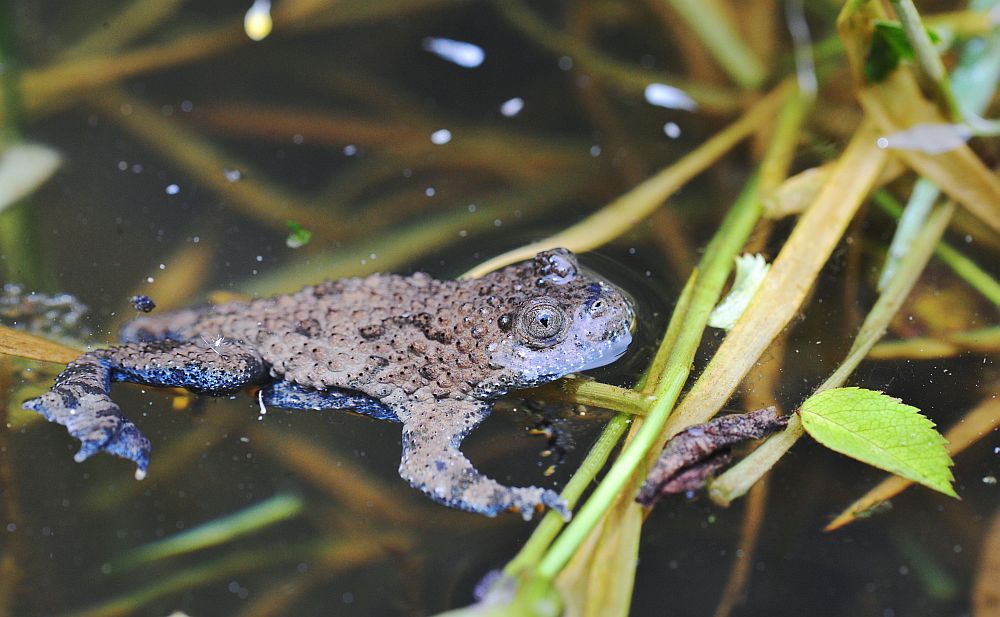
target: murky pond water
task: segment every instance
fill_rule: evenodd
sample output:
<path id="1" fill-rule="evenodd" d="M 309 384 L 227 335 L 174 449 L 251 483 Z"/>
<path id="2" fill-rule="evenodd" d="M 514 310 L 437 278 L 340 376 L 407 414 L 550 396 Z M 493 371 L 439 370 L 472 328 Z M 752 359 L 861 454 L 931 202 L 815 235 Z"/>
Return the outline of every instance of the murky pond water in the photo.
<path id="1" fill-rule="evenodd" d="M 0 11 L 10 35 L 3 44 L 6 144 L 23 140 L 51 146 L 62 158 L 57 172 L 36 191 L 0 215 L 3 280 L 46 295 L 71 294 L 89 308 L 80 321 L 53 330 L 43 309 L 12 306 L 6 325 L 40 314 L 34 331 L 77 347 L 103 347 L 135 312 L 129 297 L 148 294 L 162 311 L 213 301 L 286 292 L 326 279 L 384 271 L 454 277 L 492 256 L 561 231 L 678 160 L 726 126 L 758 97 L 740 91 L 725 70 L 678 13 L 657 3 L 274 1 L 274 31 L 257 43 L 243 31 L 248 2 L 89 2 L 12 2 Z M 438 506 L 399 479 L 400 427 L 347 412 L 261 411 L 253 395 L 213 398 L 138 386 L 116 385 L 114 397 L 154 444 L 149 476 L 138 483 L 128 462 L 103 454 L 76 465 L 77 441 L 19 406 L 48 387 L 61 365 L 2 357 L 0 384 L 7 402 L 0 438 L 0 615 L 427 615 L 470 604 L 479 580 L 514 557 L 535 526 L 510 513 L 491 519 Z M 638 615 L 971 615 L 976 578 L 984 579 L 989 526 L 997 511 L 1000 438 L 990 432 L 956 458 L 956 500 L 916 487 L 893 499 L 891 510 L 829 534 L 822 526 L 886 475 L 803 439 L 778 465 L 763 491 L 723 509 L 700 495 L 661 501 L 644 523 L 630 610 Z M 606 384 L 634 387 L 652 358 L 684 282 L 760 158 L 766 139 L 738 146 L 671 196 L 666 205 L 581 260 L 622 287 L 636 300 L 638 320 L 632 348 L 621 361 L 589 373 Z M 725 407 L 740 410 L 762 399 L 790 412 L 837 367 L 876 296 L 874 285 L 895 224 L 871 206 L 847 229 L 785 340 L 767 350 Z M 462 447 L 481 469 L 504 484 L 563 487 L 612 413 L 511 397 Z M 997 389 L 994 343 L 925 358 L 901 356 L 863 363 L 847 383 L 899 396 L 947 430 Z M 887 336 L 896 339 L 976 330 L 997 323 L 997 310 L 941 263 L 933 260 Z M 803 124 L 792 172 L 836 158 L 860 120 L 847 76 L 826 78 L 845 61 L 820 52 L 821 97 Z M 723 3 L 742 15 L 731 30 L 773 84 L 792 72 L 792 46 L 774 3 Z M 947 238 L 995 277 L 999 275 L 996 233 L 961 213 Z M 194 549 L 159 557 L 136 549 L 213 521 Z M 786 219 L 760 224 L 749 244 L 773 260 L 795 223 Z M 816 40 L 830 42 L 837 8 L 824 6 L 806 14 Z M 695 359 L 696 376 L 725 336 L 709 328 Z M 972 142 L 987 162 L 995 160 L 995 141 Z M 889 187 L 905 199 L 913 174 Z M 556 427 L 556 438 L 530 433 L 541 424 Z"/>

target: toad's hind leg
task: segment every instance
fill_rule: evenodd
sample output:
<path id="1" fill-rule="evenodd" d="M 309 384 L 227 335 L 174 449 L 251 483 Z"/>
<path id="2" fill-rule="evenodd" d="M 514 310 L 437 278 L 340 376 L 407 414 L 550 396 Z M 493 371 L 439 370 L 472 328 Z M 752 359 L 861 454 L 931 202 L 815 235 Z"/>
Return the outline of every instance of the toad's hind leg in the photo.
<path id="1" fill-rule="evenodd" d="M 544 505 L 556 510 L 568 520 L 569 514 L 565 502 L 553 491 L 534 486 L 524 487 L 507 487 L 480 473 L 459 449 L 462 439 L 489 414 L 489 407 L 480 402 L 472 401 L 443 400 L 435 402 L 430 410 L 411 410 L 405 415 L 403 433 L 403 451 L 399 474 L 411 484 L 435 500 L 450 506 L 490 516 L 506 510 L 519 511 L 526 520 L 530 519 L 536 507 Z"/>
<path id="2" fill-rule="evenodd" d="M 66 426 L 71 435 L 82 442 L 75 459 L 81 461 L 102 450 L 132 461 L 137 465 L 136 477 L 144 477 L 148 466 L 150 446 L 149 441 L 110 398 L 110 386 L 113 381 L 126 381 L 158 386 L 184 387 L 195 391 L 221 394 L 264 380 L 268 371 L 257 352 L 237 344 L 226 343 L 211 347 L 172 341 L 159 341 L 147 343 L 135 343 L 88 353 L 70 364 L 56 379 L 54 386 L 48 393 L 24 403 L 24 408 L 38 412 L 50 421 Z"/>

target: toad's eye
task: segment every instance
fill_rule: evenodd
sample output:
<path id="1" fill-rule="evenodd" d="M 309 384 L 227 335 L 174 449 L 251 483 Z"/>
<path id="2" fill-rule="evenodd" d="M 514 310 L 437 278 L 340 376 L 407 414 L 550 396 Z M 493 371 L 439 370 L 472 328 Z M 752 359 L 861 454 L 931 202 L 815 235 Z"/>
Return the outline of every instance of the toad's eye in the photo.
<path id="1" fill-rule="evenodd" d="M 532 347 L 538 348 L 551 346 L 559 341 L 565 333 L 567 322 L 565 312 L 554 302 L 546 298 L 537 298 L 526 304 L 518 314 L 517 325 L 517 330 L 520 337 L 525 343 Z"/>

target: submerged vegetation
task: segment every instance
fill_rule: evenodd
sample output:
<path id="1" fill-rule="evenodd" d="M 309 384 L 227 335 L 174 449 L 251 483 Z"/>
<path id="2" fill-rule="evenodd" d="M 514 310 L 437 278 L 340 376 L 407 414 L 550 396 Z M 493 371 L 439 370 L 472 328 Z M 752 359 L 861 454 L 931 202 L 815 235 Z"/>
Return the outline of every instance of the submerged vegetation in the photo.
<path id="1" fill-rule="evenodd" d="M 735 614 L 743 597 L 754 614 L 950 612 L 995 615 L 998 537 L 996 501 L 998 401 L 1000 184 L 992 107 L 1000 74 L 999 5 L 860 1 L 844 3 L 689 1 L 555 3 L 363 0 L 293 0 L 201 6 L 180 0 L 99 2 L 80 23 L 51 15 L 58 3 L 14 3 L 3 9 L 0 220 L 3 278 L 42 292 L 72 291 L 92 304 L 93 339 L 26 330 L 16 314 L 0 332 L 0 614 L 233 614 L 258 616 L 346 611 L 491 615 Z M 320 414 L 258 418 L 255 404 L 219 403 L 202 416 L 192 395 L 179 391 L 143 420 L 150 432 L 168 433 L 146 483 L 122 483 L 110 461 L 76 469 L 55 462 L 65 445 L 19 407 L 84 346 L 101 344 L 133 311 L 127 299 L 148 294 L 160 310 L 239 295 L 285 292 L 320 279 L 415 268 L 474 277 L 556 246 L 604 253 L 641 301 L 637 351 L 600 380 L 572 377 L 522 393 L 512 406 L 574 409 L 573 423 L 594 427 L 557 475 L 574 518 L 545 513 L 526 539 L 504 517 L 491 522 L 412 499 L 373 444 L 399 435 L 364 423 L 329 426 Z M 707 503 L 666 498 L 653 510 L 635 502 L 640 486 L 670 438 L 728 408 L 757 409 L 774 405 L 789 415 L 788 425 L 709 483 Z M 867 547 L 826 571 L 839 595 L 825 596 L 805 565 L 830 552 L 831 535 L 809 538 L 810 548 L 791 549 L 814 528 L 838 529 L 881 510 L 914 480 L 965 502 L 928 492 L 874 521 Z M 709 326 L 740 254 L 761 253 L 769 262 L 725 321 L 725 333 Z M 829 448 L 897 474 L 865 493 L 830 469 L 843 463 L 799 441 L 807 433 Z M 504 475 L 530 445 L 496 437 L 474 453 Z M 851 568 L 878 582 L 899 571 L 898 560 L 917 574 L 872 601 Z M 966 470 L 958 457 L 953 487 L 949 459 L 968 449 L 986 457 Z M 768 496 L 768 473 L 792 455 L 801 463 L 777 468 L 784 484 Z M 938 565 L 947 558 L 962 559 L 957 575 Z M 873 536 L 893 548 L 883 560 Z M 789 588 L 808 600 L 785 603 Z"/>

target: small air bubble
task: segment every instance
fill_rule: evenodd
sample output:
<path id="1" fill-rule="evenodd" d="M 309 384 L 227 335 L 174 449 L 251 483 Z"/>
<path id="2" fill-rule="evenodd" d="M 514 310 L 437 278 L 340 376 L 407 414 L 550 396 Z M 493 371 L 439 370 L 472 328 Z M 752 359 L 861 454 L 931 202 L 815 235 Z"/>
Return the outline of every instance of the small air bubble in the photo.
<path id="1" fill-rule="evenodd" d="M 146 282 L 149 283 L 153 283 L 154 281 L 154 277 L 150 276 L 149 275 L 146 279 Z"/>
<path id="2" fill-rule="evenodd" d="M 117 163 L 117 168 L 121 171 L 126 171 L 128 168 L 128 164 L 126 161 L 122 160 Z"/>
<path id="3" fill-rule="evenodd" d="M 233 183 L 240 181 L 242 178 L 242 173 L 239 169 L 233 168 L 224 168 L 223 172 L 225 178 L 228 182 Z"/>
<path id="4" fill-rule="evenodd" d="M 169 184 L 165 189 L 166 195 L 177 195 L 180 191 L 180 187 L 176 184 Z"/>
<path id="5" fill-rule="evenodd" d="M 433 187 L 427 187 L 425 190 L 425 195 L 428 197 L 433 197 L 436 193 L 436 189 Z"/>
<path id="6" fill-rule="evenodd" d="M 344 155 L 349 156 L 353 156 L 357 153 L 358 149 L 354 144 L 348 144 L 342 150 Z"/>
<path id="7" fill-rule="evenodd" d="M 602 150 L 600 146 L 595 144 L 596 145 L 591 146 L 590 151 L 589 151 L 591 156 L 593 157 L 597 157 L 601 155 Z"/>
<path id="8" fill-rule="evenodd" d="M 679 126 L 674 122 L 667 122 L 663 127 L 664 132 L 666 136 L 672 139 L 678 138 L 681 134 L 681 130 Z"/>
<path id="9" fill-rule="evenodd" d="M 422 42 L 423 49 L 436 55 L 445 60 L 453 63 L 464 68 L 475 68 L 481 65 L 486 57 L 483 48 L 471 43 L 438 37 L 427 37 Z"/>
<path id="10" fill-rule="evenodd" d="M 985 484 L 990 485 L 997 485 L 998 481 L 996 477 L 996 476 L 989 475 L 982 478 L 982 482 Z"/>
<path id="11" fill-rule="evenodd" d="M 506 117 L 513 117 L 520 113 L 524 106 L 524 100 L 519 97 L 514 97 L 502 103 L 500 107 L 500 113 Z"/>
<path id="12" fill-rule="evenodd" d="M 572 69 L 574 64 L 572 58 L 568 56 L 563 56 L 558 59 L 558 66 L 560 70 L 564 71 L 568 71 Z"/>
<path id="13" fill-rule="evenodd" d="M 304 136 L 298 133 L 293 135 L 292 140 L 294 144 L 299 145 L 303 144 L 304 142 Z"/>
<path id="14" fill-rule="evenodd" d="M 452 138 L 452 133 L 447 129 L 439 129 L 431 134 L 431 142 L 436 145 L 442 145 L 446 144 L 450 142 Z"/>

